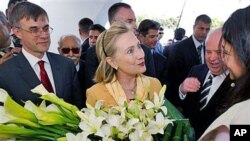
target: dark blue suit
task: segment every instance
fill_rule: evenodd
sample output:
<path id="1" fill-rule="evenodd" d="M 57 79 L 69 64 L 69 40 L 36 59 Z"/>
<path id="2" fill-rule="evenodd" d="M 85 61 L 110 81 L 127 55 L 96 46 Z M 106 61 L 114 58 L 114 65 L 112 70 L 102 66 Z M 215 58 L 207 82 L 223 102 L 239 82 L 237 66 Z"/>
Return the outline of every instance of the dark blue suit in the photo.
<path id="1" fill-rule="evenodd" d="M 82 43 L 81 48 L 82 48 L 81 53 L 80 59 L 84 61 L 85 61 L 86 57 L 86 53 L 89 47 L 90 47 L 89 42 L 89 38 L 88 38 Z"/>
<path id="2" fill-rule="evenodd" d="M 194 93 L 188 93 L 185 99 L 184 100 L 183 113 L 186 118 L 189 118 L 192 125 L 195 131 L 197 139 L 198 139 L 210 124 L 219 116 L 218 114 L 218 110 L 228 95 L 228 91 L 230 90 L 232 81 L 230 79 L 228 74 L 220 86 L 209 101 L 209 102 L 206 106 L 202 111 L 200 111 L 201 105 L 199 101 L 200 101 L 201 97 L 201 89 Z M 204 65 L 197 65 L 191 68 L 190 72 L 188 76 L 189 77 L 195 77 L 201 82 L 201 86 L 204 82 L 207 74 L 209 70 L 207 66 L 207 65 L 202 64 Z"/>
<path id="3" fill-rule="evenodd" d="M 28 61 L 25 57 L 22 52 L 15 57 L 9 60 L 0 66 L 0 88 L 5 89 L 14 100 L 20 104 L 23 105 L 25 101 L 30 100 L 36 104 L 40 104 L 41 100 L 39 99 L 37 94 L 35 94 L 29 91 L 41 83 L 35 72 L 30 65 Z M 47 55 L 51 66 L 52 74 L 55 83 L 56 95 L 61 98 L 70 103 L 74 104 L 80 108 L 82 108 L 84 104 L 83 97 L 80 90 L 78 79 L 75 66 L 73 63 L 73 61 L 60 55 L 48 52 Z"/>

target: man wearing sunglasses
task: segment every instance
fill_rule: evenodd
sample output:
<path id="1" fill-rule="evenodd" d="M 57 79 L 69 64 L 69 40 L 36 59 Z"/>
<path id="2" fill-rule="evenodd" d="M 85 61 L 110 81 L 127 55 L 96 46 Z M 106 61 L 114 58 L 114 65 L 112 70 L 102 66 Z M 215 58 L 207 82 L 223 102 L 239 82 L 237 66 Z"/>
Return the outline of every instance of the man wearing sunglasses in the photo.
<path id="1" fill-rule="evenodd" d="M 52 29 L 49 25 L 49 19 L 46 11 L 41 7 L 33 3 L 27 2 L 23 2 L 17 4 L 13 9 L 10 16 L 10 22 L 13 27 L 11 28 L 16 36 L 21 39 L 23 44 L 21 52 L 15 57 L 14 57 L 0 66 L 0 88 L 5 89 L 14 100 L 23 106 L 25 101 L 29 100 L 38 105 L 41 103 L 41 99 L 39 99 L 38 95 L 31 92 L 31 89 L 41 84 L 47 89 L 47 91 L 55 93 L 58 97 L 64 99 L 65 101 L 75 105 L 81 109 L 84 105 L 83 97 L 79 85 L 76 69 L 73 61 L 58 54 L 48 52 L 50 45 L 51 41 L 50 36 Z"/>
<path id="2" fill-rule="evenodd" d="M 63 56 L 72 59 L 74 63 L 75 64 L 78 76 L 78 79 L 80 84 L 81 92 L 83 96 L 84 101 L 86 101 L 85 91 L 86 93 L 85 84 L 83 83 L 84 77 L 84 61 L 80 59 L 81 53 L 81 39 L 74 35 L 69 34 L 67 35 L 63 35 L 58 42 L 59 47 L 58 48 L 59 53 Z"/>
<path id="3" fill-rule="evenodd" d="M 81 52 L 80 54 L 81 48 L 81 40 L 77 37 L 74 35 L 62 35 L 58 43 L 59 47 L 58 48 L 59 53 L 64 56 L 73 60 L 74 63 L 77 67 L 77 72 L 79 69 L 79 63 Z"/>

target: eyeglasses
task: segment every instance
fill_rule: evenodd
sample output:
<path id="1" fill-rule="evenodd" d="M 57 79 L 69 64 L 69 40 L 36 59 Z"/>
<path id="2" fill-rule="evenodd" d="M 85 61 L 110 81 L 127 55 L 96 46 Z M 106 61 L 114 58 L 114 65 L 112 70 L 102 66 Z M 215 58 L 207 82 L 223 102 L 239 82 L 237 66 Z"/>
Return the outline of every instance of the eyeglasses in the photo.
<path id="1" fill-rule="evenodd" d="M 63 48 L 61 49 L 62 53 L 67 54 L 71 51 L 73 52 L 71 53 L 78 54 L 80 52 L 80 48 L 75 47 L 73 48 Z"/>
<path id="2" fill-rule="evenodd" d="M 32 35 L 36 37 L 41 35 L 42 31 L 43 32 L 47 34 L 51 34 L 53 30 L 53 28 L 48 25 L 42 28 L 34 27 L 32 27 L 28 30 L 24 29 L 21 27 L 16 27 L 22 30 L 32 34 Z"/>

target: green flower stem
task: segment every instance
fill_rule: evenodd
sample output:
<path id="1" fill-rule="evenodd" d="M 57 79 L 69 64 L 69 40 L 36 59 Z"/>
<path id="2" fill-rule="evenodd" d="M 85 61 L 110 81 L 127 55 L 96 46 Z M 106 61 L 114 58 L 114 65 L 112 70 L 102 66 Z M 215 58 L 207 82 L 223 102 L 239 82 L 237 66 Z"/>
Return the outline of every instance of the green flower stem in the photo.
<path id="1" fill-rule="evenodd" d="M 8 125 L 0 125 L 0 135 L 4 134 L 8 135 L 9 133 L 9 135 L 22 136 L 33 136 L 42 135 L 50 137 L 57 137 L 58 135 L 53 133 L 47 132 L 43 130 L 37 129 L 30 129 L 18 126 Z"/>
<path id="2" fill-rule="evenodd" d="M 43 126 L 40 128 L 46 131 L 50 131 L 48 132 L 54 133 L 60 136 L 65 136 L 66 133 L 68 133 L 68 131 L 66 131 L 62 126 L 59 130 L 58 128 L 56 129 L 54 125 L 54 127 L 48 126 Z"/>
<path id="3" fill-rule="evenodd" d="M 66 109 L 59 105 L 56 105 L 59 109 L 66 117 L 75 122 L 78 123 L 80 122 L 80 119 L 76 116 L 70 111 L 67 109 Z"/>
<path id="4" fill-rule="evenodd" d="M 171 137 L 173 129 L 173 125 L 171 124 L 167 125 L 167 128 L 165 130 L 164 135 L 162 140 L 165 141 L 170 141 L 171 139 Z"/>
<path id="5" fill-rule="evenodd" d="M 189 139 L 186 133 L 185 135 L 184 133 L 183 137 L 183 141 L 189 141 Z"/>
<path id="6" fill-rule="evenodd" d="M 76 133 L 82 132 L 81 131 L 81 130 L 78 125 L 76 126 L 72 127 L 74 126 L 63 126 L 63 128 L 69 132 Z M 61 128 L 62 128 L 62 127 L 61 126 Z"/>
<path id="7" fill-rule="evenodd" d="M 67 138 L 65 137 L 60 137 L 59 139 L 58 137 L 56 141 L 67 141 Z"/>
<path id="8" fill-rule="evenodd" d="M 183 119 L 184 127 L 183 126 L 184 129 L 183 130 L 184 134 L 188 135 L 187 136 L 188 140 L 195 140 L 195 134 L 194 130 L 191 126 L 190 121 L 187 119 Z"/>
<path id="9" fill-rule="evenodd" d="M 175 121 L 176 125 L 175 124 L 176 127 L 173 139 L 171 140 L 176 141 L 181 141 L 182 136 L 180 135 L 182 135 L 182 131 L 183 123 L 181 120 L 177 120 Z"/>
<path id="10" fill-rule="evenodd" d="M 56 140 L 55 137 L 51 137 L 47 136 L 38 135 L 36 136 L 20 136 L 16 137 L 16 141 L 55 141 Z"/>

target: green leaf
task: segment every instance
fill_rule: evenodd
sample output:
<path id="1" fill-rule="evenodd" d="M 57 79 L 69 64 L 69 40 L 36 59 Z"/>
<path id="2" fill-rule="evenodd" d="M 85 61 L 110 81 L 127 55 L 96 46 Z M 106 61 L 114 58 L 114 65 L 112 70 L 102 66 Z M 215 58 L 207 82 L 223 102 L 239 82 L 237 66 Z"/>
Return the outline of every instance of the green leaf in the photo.
<path id="1" fill-rule="evenodd" d="M 168 111 L 167 115 L 171 117 L 169 118 L 176 119 L 184 119 L 184 117 L 176 107 L 170 102 L 166 99 L 165 100 L 164 105 L 167 107 Z"/>

